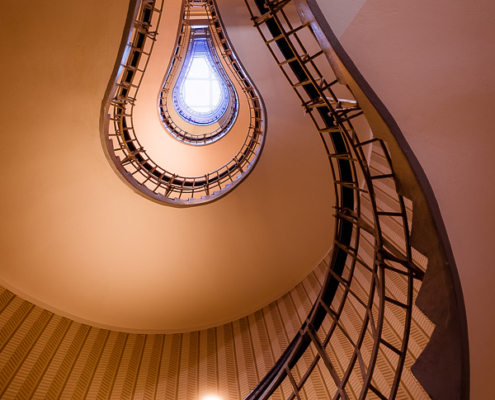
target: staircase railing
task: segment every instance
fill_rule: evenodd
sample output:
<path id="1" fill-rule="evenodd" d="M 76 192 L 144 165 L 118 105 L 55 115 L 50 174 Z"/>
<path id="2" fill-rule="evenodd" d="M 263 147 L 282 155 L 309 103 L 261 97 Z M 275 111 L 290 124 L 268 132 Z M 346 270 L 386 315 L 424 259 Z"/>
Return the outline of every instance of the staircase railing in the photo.
<path id="1" fill-rule="evenodd" d="M 263 147 L 265 134 L 263 102 L 233 53 L 229 50 L 229 57 L 236 65 L 236 75 L 242 78 L 250 114 L 245 140 L 238 152 L 232 156 L 228 162 L 219 168 L 199 176 L 183 176 L 168 170 L 154 161 L 140 142 L 133 124 L 133 111 L 137 100 L 138 92 L 149 62 L 157 35 L 156 29 L 159 23 L 164 1 L 142 0 L 138 10 L 128 44 L 121 55 L 122 59 L 121 69 L 113 91 L 108 97 L 104 112 L 105 119 L 103 125 L 104 146 L 108 156 L 122 179 L 137 192 L 157 202 L 178 206 L 190 206 L 202 204 L 217 200 L 226 194 L 248 176 L 257 162 Z M 208 10 L 213 6 L 205 3 Z M 225 35 L 221 37 L 226 40 Z"/>
<path id="2" fill-rule="evenodd" d="M 288 400 L 306 398 L 312 374 L 321 374 L 326 382 L 327 397 L 335 399 L 362 399 L 429 398 L 410 371 L 431 338 L 433 325 L 419 310 L 415 304 L 426 271 L 427 259 L 412 246 L 412 202 L 403 195 L 405 191 L 411 199 L 419 200 L 411 191 L 423 192 L 421 185 L 409 176 L 411 168 L 397 142 L 400 132 L 355 68 L 340 46 L 338 55 L 332 45 L 338 43 L 326 25 L 326 32 L 321 29 L 320 22 L 327 23 L 322 16 L 316 21 L 313 11 L 319 12 L 314 1 L 311 8 L 304 0 L 245 0 L 254 23 L 267 47 L 316 127 L 327 153 L 333 173 L 336 197 L 335 213 L 336 223 L 334 249 L 326 282 L 312 310 L 296 336 L 270 372 L 250 394 L 247 399 L 267 399 L 281 391 Z M 463 398 L 467 393 L 455 390 L 465 384 L 465 377 L 459 374 L 460 362 L 455 366 L 443 366 L 453 374 L 435 388 L 426 378 L 421 381 L 429 393 L 445 399 Z M 445 310 L 456 307 L 453 302 L 456 295 L 441 288 L 449 302 L 442 304 Z M 416 221 L 422 219 L 435 226 L 431 215 L 418 207 Z M 448 350 L 467 352 L 465 342 L 456 341 Z M 439 233 L 432 229 L 426 234 L 436 243 L 442 242 Z M 448 255 L 443 242 L 438 252 L 446 259 Z M 460 329 L 457 324 L 450 332 L 455 338 Z M 445 379 L 445 372 L 436 372 L 436 378 Z M 414 372 L 420 378 L 425 376 L 417 367 Z M 440 268 L 435 254 L 433 269 Z M 400 164 L 401 176 L 393 168 Z M 417 249 L 429 253 L 428 249 L 420 245 Z M 409 191 L 403 189 L 404 184 L 409 185 Z M 444 325 L 436 331 L 446 331 Z M 438 318 L 430 314 L 436 323 Z"/>

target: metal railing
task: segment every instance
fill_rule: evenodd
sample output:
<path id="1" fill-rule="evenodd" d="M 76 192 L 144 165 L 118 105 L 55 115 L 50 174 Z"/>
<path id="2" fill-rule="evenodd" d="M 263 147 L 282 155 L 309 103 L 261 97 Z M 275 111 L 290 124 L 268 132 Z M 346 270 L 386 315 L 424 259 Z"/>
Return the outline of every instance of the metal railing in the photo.
<path id="1" fill-rule="evenodd" d="M 270 372 L 250 394 L 247 399 L 267 399 L 286 383 L 285 394 L 288 400 L 306 398 L 305 389 L 312 374 L 318 373 L 327 378 L 328 398 L 339 399 L 364 398 L 395 399 L 400 389 L 407 392 L 401 379 L 408 354 L 415 360 L 408 347 L 414 308 L 414 299 L 424 275 L 426 261 L 411 248 L 410 237 L 411 210 L 406 205 L 409 201 L 398 194 L 392 162 L 386 143 L 381 139 L 368 137 L 369 129 L 362 110 L 349 87 L 340 83 L 338 72 L 330 69 L 325 53 L 312 31 L 310 22 L 301 22 L 297 11 L 286 12 L 288 5 L 294 6 L 291 0 L 246 0 L 254 25 L 318 131 L 329 158 L 333 174 L 336 197 L 335 214 L 336 222 L 334 248 L 326 282 L 312 310 L 288 348 Z M 360 329 L 350 329 L 350 324 L 342 320 L 344 309 L 350 306 L 358 317 Z M 330 344 L 335 335 L 346 343 L 347 354 L 339 357 Z M 391 329 L 386 317 L 389 313 L 402 321 Z M 377 167 L 371 160 L 372 155 L 379 158 L 381 165 Z M 368 128 L 360 133 L 356 126 Z M 395 290 L 399 284 L 401 291 Z"/>
<path id="2" fill-rule="evenodd" d="M 238 61 L 226 42 L 224 52 L 228 51 L 240 79 L 242 79 L 250 110 L 250 120 L 244 142 L 240 150 L 222 167 L 199 176 L 186 177 L 169 171 L 156 163 L 148 154 L 139 141 L 133 122 L 133 109 L 137 101 L 139 89 L 150 59 L 157 34 L 156 29 L 159 23 L 164 1 L 143 0 L 140 4 L 127 48 L 123 51 L 121 68 L 115 87 L 107 106 L 111 113 L 106 116 L 105 126 L 106 150 L 121 176 L 139 193 L 155 201 L 178 206 L 186 206 L 202 204 L 216 200 L 240 183 L 249 173 L 256 163 L 263 147 L 265 133 L 263 104 L 261 99 L 247 76 L 242 70 Z M 212 3 L 207 6 L 213 9 Z"/>
<path id="3" fill-rule="evenodd" d="M 437 328 L 416 308 L 416 301 L 423 281 L 427 265 L 443 278 L 452 259 L 438 230 L 438 219 L 425 212 L 424 204 L 432 204 L 416 180 L 409 190 L 404 174 L 410 179 L 412 166 L 401 164 L 400 176 L 392 166 L 408 161 L 407 157 L 400 158 L 394 132 L 386 141 L 384 133 L 390 126 L 390 119 L 375 130 L 381 112 L 362 90 L 363 81 L 355 82 L 356 71 L 348 72 L 347 66 L 319 30 L 305 0 L 245 0 L 256 28 L 315 126 L 325 148 L 333 174 L 333 183 L 336 193 L 334 246 L 325 283 L 311 311 L 289 346 L 270 371 L 247 398 L 265 399 L 282 392 L 284 399 L 308 399 L 313 374 L 319 374 L 326 385 L 322 398 L 362 399 L 429 398 L 410 370 L 434 334 L 447 337 L 453 329 L 453 338 L 444 346 L 429 347 L 429 354 L 449 353 L 456 360 L 433 374 L 445 378 L 443 384 L 427 384 L 429 392 L 439 391 L 435 386 L 442 387 L 439 398 L 463 398 L 467 387 L 465 337 L 458 340 L 455 336 L 463 327 L 462 312 L 453 303 L 460 301 L 447 288 L 438 286 L 438 290 L 446 299 L 435 313 L 427 313 Z M 250 131 L 241 151 L 226 166 L 204 176 L 188 178 L 175 175 L 154 164 L 140 145 L 132 126 L 132 109 L 156 36 L 153 30 L 161 12 L 161 6 L 155 6 L 155 1 L 142 1 L 129 44 L 123 54 L 122 72 L 108 106 L 114 113 L 106 119 L 106 143 L 109 155 L 122 177 L 138 191 L 156 201 L 180 205 L 197 204 L 218 198 L 250 171 L 258 158 L 264 139 L 263 104 L 253 88 L 246 91 L 256 106 L 252 108 Z M 219 34 L 213 37 L 227 66 L 248 81 L 229 46 L 215 9 L 207 11 Z M 434 258 L 426 259 L 432 252 L 425 250 L 424 240 L 417 251 L 412 245 L 412 203 L 403 193 L 413 194 L 420 205 L 414 204 L 414 219 L 429 228 L 422 233 L 435 248 Z M 438 318 L 440 312 L 448 313 L 449 319 L 445 322 Z M 213 7 L 213 0 L 207 0 L 206 7 Z M 370 137 L 370 126 L 376 136 Z"/>

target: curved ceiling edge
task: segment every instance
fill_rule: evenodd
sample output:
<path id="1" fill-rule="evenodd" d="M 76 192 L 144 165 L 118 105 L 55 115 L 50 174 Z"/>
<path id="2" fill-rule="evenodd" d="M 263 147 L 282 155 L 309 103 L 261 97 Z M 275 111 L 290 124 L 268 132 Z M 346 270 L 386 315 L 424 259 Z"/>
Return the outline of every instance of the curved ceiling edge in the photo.
<path id="1" fill-rule="evenodd" d="M 177 207 L 196 206 L 213 202 L 223 197 L 247 178 L 258 162 L 264 145 L 266 133 L 266 115 L 263 100 L 230 46 L 220 21 L 213 1 L 209 0 L 203 3 L 209 8 L 212 21 L 222 35 L 222 49 L 221 56 L 228 59 L 240 80 L 246 84 L 243 88 L 249 105 L 249 124 L 243 145 L 239 151 L 226 163 L 214 171 L 208 171 L 198 176 L 182 176 L 158 165 L 148 154 L 138 139 L 138 135 L 133 126 L 133 110 L 141 83 L 157 37 L 157 27 L 161 16 L 163 0 L 137 0 L 131 2 L 122 40 L 117 59 L 103 102 L 100 123 L 101 138 L 106 156 L 113 168 L 121 179 L 138 194 L 155 202 Z"/>
<path id="2" fill-rule="evenodd" d="M 239 101 L 236 89 L 225 72 L 215 49 L 221 49 L 220 37 L 225 37 L 223 29 L 218 20 L 213 18 L 211 14 L 216 14 L 215 10 L 209 9 L 204 11 L 208 19 L 208 27 L 195 28 L 194 24 L 200 23 L 205 20 L 196 21 L 183 16 L 176 42 L 174 55 L 167 70 L 159 97 L 158 106 L 163 126 L 177 140 L 190 145 L 207 145 L 218 141 L 228 133 L 236 121 L 239 110 Z M 188 107 L 183 105 L 183 98 L 180 92 L 185 83 L 185 76 L 193 58 L 193 49 L 197 43 L 195 38 L 198 34 L 202 37 L 208 50 L 207 58 L 210 64 L 214 64 L 219 76 L 224 83 L 222 86 L 225 90 L 224 97 L 224 106 L 207 119 L 207 124 L 195 118 L 195 115 L 188 116 Z M 223 61 L 236 79 L 239 86 L 245 93 L 250 85 L 249 81 L 244 79 L 242 70 L 235 70 L 236 60 L 224 52 Z M 169 103 L 182 119 L 190 123 L 202 126 L 202 133 L 191 133 L 181 127 L 181 122 L 174 119 L 169 111 Z"/>
<path id="3" fill-rule="evenodd" d="M 167 335 L 184 334 L 212 329 L 241 320 L 261 311 L 272 304 L 280 301 L 290 293 L 294 291 L 300 286 L 304 286 L 314 284 L 311 280 L 314 275 L 319 275 L 322 281 L 326 275 L 325 271 L 329 263 L 333 248 L 332 246 L 324 255 L 313 267 L 309 274 L 305 276 L 291 288 L 274 295 L 272 298 L 243 312 L 212 324 L 199 325 L 189 329 L 159 329 L 131 328 L 107 324 L 84 318 L 78 315 L 70 313 L 63 309 L 54 306 L 39 299 L 20 289 L 4 279 L 0 276 L 0 295 L 2 291 L 9 291 L 14 296 L 44 311 L 72 321 L 75 323 L 89 326 L 93 328 L 128 334 L 151 335 Z M 0 298 L 0 316 L 3 311 Z"/>

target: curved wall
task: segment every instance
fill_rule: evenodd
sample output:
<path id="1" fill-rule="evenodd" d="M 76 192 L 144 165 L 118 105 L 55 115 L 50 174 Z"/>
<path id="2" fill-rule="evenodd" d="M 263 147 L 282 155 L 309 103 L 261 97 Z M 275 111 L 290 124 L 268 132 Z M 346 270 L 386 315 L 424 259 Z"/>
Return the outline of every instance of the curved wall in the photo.
<path id="1" fill-rule="evenodd" d="M 17 395 L 23 398 L 48 399 L 116 399 L 120 398 L 143 399 L 200 399 L 209 394 L 219 395 L 223 399 L 242 399 L 250 392 L 273 365 L 294 336 L 318 294 L 325 275 L 326 265 L 323 261 L 305 280 L 284 296 L 245 318 L 212 329 L 180 334 L 132 334 L 96 328 L 61 317 L 25 301 L 2 288 L 0 298 L 0 398 L 13 399 Z M 324 380 L 318 379 L 315 384 L 324 386 Z"/>
<path id="2" fill-rule="evenodd" d="M 472 2 L 452 1 L 424 1 L 406 2 L 363 0 L 349 2 L 337 0 L 317 1 L 340 39 L 343 46 L 364 76 L 395 118 L 430 182 L 442 215 L 456 262 L 465 303 L 468 324 L 471 380 L 471 398 L 476 399 L 489 399 L 493 391 L 491 382 L 495 372 L 495 319 L 486 314 L 495 300 L 493 285 L 495 277 L 492 261 L 495 257 L 493 227 L 495 223 L 495 214 L 492 209 L 495 202 L 495 186 L 493 182 L 495 137 L 492 133 L 495 119 L 492 107 L 495 90 L 495 61 L 494 28 L 495 4 L 489 0 Z"/>
<path id="3" fill-rule="evenodd" d="M 132 334 L 96 328 L 61 317 L 25 301 L 4 289 L 0 288 L 0 398 L 58 399 L 201 399 L 209 395 L 216 395 L 225 400 L 244 399 L 268 372 L 295 336 L 317 297 L 325 278 L 330 257 L 327 257 L 305 280 L 279 299 L 245 318 L 211 329 L 179 334 Z M 410 339 L 409 354 L 402 380 L 401 399 L 429 399 L 410 371 L 411 365 L 424 348 L 434 327 L 415 307 L 413 314 L 413 332 Z M 327 399 L 335 389 L 333 380 L 324 366 L 319 365 L 300 394 L 302 399 Z M 333 338 L 330 348 L 338 371 L 345 369 L 349 352 L 347 340 L 341 333 Z M 349 301 L 353 305 L 344 312 L 341 320 L 352 335 L 359 330 L 361 322 L 357 302 Z M 379 387 L 386 387 L 391 367 L 385 356 L 376 366 Z M 402 315 L 392 308 L 387 311 L 386 324 L 392 333 Z M 293 390 L 286 380 L 271 398 L 286 399 Z M 303 357 L 294 369 L 296 378 L 300 378 L 311 362 L 311 358 Z M 396 281 L 395 291 L 400 291 L 404 282 Z M 352 386 L 359 392 L 360 382 L 354 379 Z M 363 357 L 368 357 L 368 345 L 363 347 Z M 331 325 L 326 321 L 325 331 Z"/>
<path id="4" fill-rule="evenodd" d="M 2 3 L 1 15 L 9 17 L 1 27 L 9 57 L 2 66 L 5 94 L 1 110 L 3 125 L 0 135 L 6 147 L 3 161 L 2 186 L 7 189 L 1 199 L 0 284 L 26 299 L 68 318 L 104 328 L 132 332 L 159 333 L 182 332 L 212 327 L 246 316 L 278 298 L 297 284 L 321 261 L 331 245 L 333 228 L 333 191 L 330 185 L 320 186 L 321 179 L 331 181 L 332 177 L 327 158 L 318 137 L 308 130 L 308 120 L 277 69 L 271 62 L 261 63 L 252 54 L 270 57 L 250 23 L 246 9 L 238 18 L 247 21 L 234 45 L 244 65 L 263 92 L 268 114 L 268 130 L 263 157 L 247 180 L 220 202 L 184 210 L 156 204 L 136 194 L 123 184 L 109 165 L 100 144 L 99 127 L 101 104 L 116 58 L 123 31 L 128 3 L 95 0 L 74 2 L 33 3 L 21 15 L 13 3 Z M 160 124 L 156 102 L 167 63 L 166 59 L 159 77 L 150 113 L 143 116 L 153 118 L 163 137 L 183 148 L 186 155 L 196 161 L 200 149 L 180 143 L 170 137 Z M 163 18 L 170 22 L 170 38 L 164 30 L 160 38 L 165 47 L 173 51 L 180 8 L 179 2 L 170 4 Z M 203 148 L 214 158 L 214 144 Z M 174 157 L 181 159 L 180 149 L 174 146 Z M 252 40 L 254 45 L 246 48 L 244 40 Z"/>

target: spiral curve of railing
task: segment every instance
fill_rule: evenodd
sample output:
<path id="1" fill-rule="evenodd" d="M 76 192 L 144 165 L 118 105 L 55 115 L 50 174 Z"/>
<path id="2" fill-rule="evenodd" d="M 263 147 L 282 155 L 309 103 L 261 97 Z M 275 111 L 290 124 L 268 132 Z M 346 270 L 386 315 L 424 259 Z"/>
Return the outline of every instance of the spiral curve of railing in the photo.
<path id="1" fill-rule="evenodd" d="M 218 395 L 222 400 L 261 399 L 285 400 L 370 399 L 422 400 L 427 399 L 456 400 L 469 399 L 469 355 L 463 299 L 448 238 L 432 190 L 398 126 L 342 48 L 317 5 L 319 0 L 245 0 L 251 11 L 252 20 L 265 43 L 300 100 L 308 119 L 313 121 L 300 135 L 320 134 L 334 177 L 321 177 L 321 185 L 335 185 L 335 227 L 333 248 L 309 276 L 283 296 L 248 316 L 214 327 L 183 333 L 128 332 L 86 323 L 36 304 L 0 285 L 0 399 L 178 399 L 201 400 Z M 129 185 L 152 200 L 163 201 L 154 190 L 153 171 L 132 130 L 132 108 L 143 71 L 139 61 L 145 66 L 156 35 L 154 31 L 163 3 L 147 0 L 131 0 L 117 61 L 102 104 L 100 122 L 103 145 L 111 164 Z M 113 285 L 105 267 L 94 275 Z M 53 15 L 54 23 L 61 23 L 73 10 Z M 79 34 L 87 19 L 82 19 L 73 29 Z M 170 185 L 170 178 L 158 174 Z M 192 194 L 187 185 L 184 196 Z M 86 48 L 74 54 L 86 54 Z M 104 40 L 97 49 L 104 49 Z M 129 156 L 125 167 L 121 163 Z"/>
<path id="2" fill-rule="evenodd" d="M 426 320 L 415 304 L 426 273 L 427 259 L 411 245 L 412 210 L 417 206 L 403 195 L 406 178 L 398 176 L 394 169 L 394 163 L 402 162 L 394 137 L 376 134 L 370 139 L 356 129 L 364 118 L 373 132 L 388 130 L 384 122 L 369 98 L 374 95 L 369 88 L 366 96 L 359 84 L 364 82 L 349 60 L 338 57 L 345 53 L 340 46 L 338 55 L 333 46 L 338 43 L 328 27 L 324 33 L 312 11 L 320 13 L 315 1 L 310 5 L 304 0 L 245 0 L 254 25 L 318 131 L 330 161 L 336 193 L 335 215 L 336 221 L 334 248 L 325 284 L 311 311 L 285 352 L 247 399 L 280 398 L 279 390 L 288 400 L 309 398 L 305 390 L 312 374 L 319 373 L 327 383 L 326 397 L 334 399 L 362 399 L 431 398 L 468 398 L 466 371 L 467 338 L 462 341 L 462 308 L 459 312 L 459 324 L 439 327 L 435 332 L 439 338 L 450 328 L 449 335 L 458 339 L 455 344 L 432 347 L 426 355 L 409 347 L 410 337 L 418 338 L 418 331 L 424 331 L 425 347 L 432 337 L 426 326 L 432 322 Z M 456 366 L 443 363 L 443 373 L 428 366 L 428 372 L 413 364 L 421 357 L 427 359 L 445 350 L 459 353 Z M 343 316 L 350 303 L 359 320 L 357 324 L 349 323 Z M 455 309 L 455 297 L 463 294 L 448 292 L 451 304 L 442 304 L 447 309 Z M 432 242 L 441 243 L 440 235 L 432 228 L 425 236 L 433 237 Z M 435 220 L 418 208 L 418 215 L 432 225 Z M 448 260 L 448 250 L 438 248 L 441 257 Z M 423 386 L 414 388 L 417 379 L 411 375 L 412 369 Z M 414 181 L 411 190 L 423 190 Z M 433 321 L 439 320 L 438 314 L 430 313 Z M 339 346 L 348 348 L 338 353 Z M 292 6 L 296 11 L 286 12 Z"/>
<path id="3" fill-rule="evenodd" d="M 218 200 L 244 180 L 256 164 L 263 148 L 265 133 L 263 103 L 250 79 L 242 69 L 238 60 L 231 50 L 221 55 L 230 59 L 235 68 L 237 75 L 244 83 L 249 106 L 250 120 L 245 139 L 241 149 L 225 164 L 216 170 L 200 176 L 187 177 L 176 174 L 165 169 L 152 160 L 139 141 L 133 125 L 133 108 L 137 100 L 137 95 L 149 61 L 157 35 L 156 28 L 159 23 L 162 11 L 163 1 L 143 0 L 140 4 L 130 36 L 130 40 L 123 53 L 120 73 L 113 92 L 109 95 L 104 113 L 105 117 L 103 132 L 104 147 L 108 157 L 120 176 L 138 193 L 154 201 L 174 206 L 194 206 Z M 222 35 L 221 25 L 218 21 L 217 30 Z M 226 41 L 226 35 L 221 36 Z"/>
<path id="4" fill-rule="evenodd" d="M 318 374 L 326 384 L 318 397 L 337 399 L 469 399 L 469 370 L 465 316 L 463 312 L 462 293 L 455 275 L 455 265 L 435 202 L 430 189 L 394 121 L 345 53 L 321 15 L 314 0 L 245 0 L 255 26 L 318 132 L 328 156 L 333 175 L 336 197 L 334 242 L 325 283 L 308 316 L 283 354 L 246 399 L 284 398 L 303 400 L 310 397 L 307 393 L 313 375 Z M 185 178 L 172 175 L 152 164 L 127 123 L 139 84 L 119 82 L 117 94 L 112 99 L 114 132 L 107 134 L 117 140 L 119 147 L 109 149 L 117 168 L 128 182 L 153 200 L 176 197 L 181 202 L 195 203 L 197 194 L 211 196 L 213 190 L 221 191 L 225 182 L 233 183 L 232 171 L 245 171 L 263 144 L 262 103 L 253 90 L 252 95 L 260 104 L 253 122 L 254 130 L 238 158 L 213 175 L 202 178 Z M 150 17 L 161 12 L 153 0 L 144 0 L 141 4 L 127 60 L 149 57 L 149 52 L 139 42 L 143 34 L 152 45 L 156 35 L 150 29 Z M 123 76 L 137 70 L 133 65 L 124 64 Z M 430 308 L 427 303 L 433 298 L 441 301 Z M 226 52 L 221 57 L 235 57 Z M 142 176 L 139 180 L 132 180 L 134 175 Z M 433 286 L 438 296 L 431 296 Z M 442 362 L 448 353 L 449 362 Z M 427 227 L 418 232 L 417 226 Z M 125 169 L 130 164 L 135 170 Z M 450 318 L 440 318 L 442 313 Z"/>

